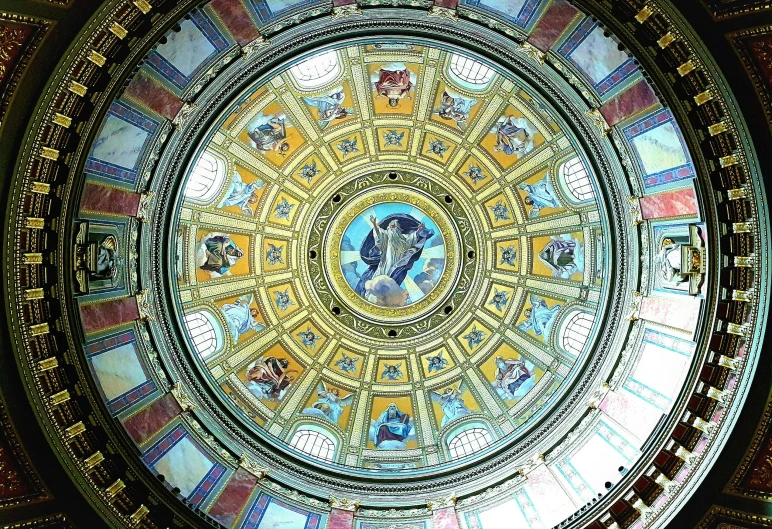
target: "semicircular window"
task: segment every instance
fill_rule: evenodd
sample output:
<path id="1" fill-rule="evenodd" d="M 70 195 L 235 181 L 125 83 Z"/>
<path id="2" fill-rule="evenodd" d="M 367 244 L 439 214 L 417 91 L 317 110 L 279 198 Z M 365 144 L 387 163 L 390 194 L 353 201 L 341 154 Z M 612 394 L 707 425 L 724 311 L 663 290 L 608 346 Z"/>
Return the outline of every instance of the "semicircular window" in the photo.
<path id="1" fill-rule="evenodd" d="M 483 90 L 487 88 L 493 78 L 494 72 L 491 68 L 471 58 L 458 54 L 453 53 L 450 58 L 450 64 L 449 69 L 452 77 L 469 88 L 476 90 Z"/>
<path id="2" fill-rule="evenodd" d="M 209 312 L 204 310 L 185 315 L 184 319 L 187 330 L 195 349 L 203 359 L 207 357 L 221 349 L 223 344 L 223 334 L 219 324 Z"/>
<path id="3" fill-rule="evenodd" d="M 309 89 L 319 87 L 334 79 L 340 73 L 341 68 L 336 51 L 330 51 L 315 55 L 296 65 L 291 68 L 290 72 L 299 86 L 302 88 Z"/>
<path id="4" fill-rule="evenodd" d="M 452 459 L 459 459 L 473 454 L 479 451 L 493 443 L 493 439 L 487 429 L 480 427 L 476 427 L 462 431 L 449 440 L 448 446 Z"/>
<path id="5" fill-rule="evenodd" d="M 564 324 L 561 327 L 561 331 L 559 335 L 559 343 L 566 351 L 574 355 L 579 355 L 588 341 L 595 319 L 594 315 L 583 311 L 576 311 L 566 319 Z"/>
<path id="6" fill-rule="evenodd" d="M 290 442 L 290 446 L 301 452 L 326 461 L 332 461 L 335 451 L 335 443 L 331 438 L 316 430 L 304 429 L 299 429 L 294 434 Z"/>
<path id="7" fill-rule="evenodd" d="M 226 164 L 224 160 L 208 151 L 204 151 L 197 161 L 185 185 L 184 192 L 185 197 L 193 202 L 204 205 L 208 205 L 218 194 L 226 177 Z"/>
<path id="8" fill-rule="evenodd" d="M 568 190 L 574 199 L 579 202 L 584 202 L 594 198 L 595 192 L 592 186 L 588 172 L 578 157 L 573 157 L 565 162 L 560 166 L 559 173 Z"/>

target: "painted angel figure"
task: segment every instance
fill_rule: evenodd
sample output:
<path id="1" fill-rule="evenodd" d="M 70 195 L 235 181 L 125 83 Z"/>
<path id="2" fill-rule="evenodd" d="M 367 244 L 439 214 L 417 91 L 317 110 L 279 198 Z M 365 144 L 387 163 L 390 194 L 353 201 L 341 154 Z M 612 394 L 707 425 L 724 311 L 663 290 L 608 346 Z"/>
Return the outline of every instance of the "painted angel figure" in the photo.
<path id="1" fill-rule="evenodd" d="M 311 408 L 304 409 L 302 413 L 309 415 L 321 415 L 337 425 L 345 407 L 351 405 L 354 395 L 350 394 L 342 398 L 340 392 L 337 388 L 329 387 L 322 381 L 317 386 L 317 400 L 312 404 Z"/>
<path id="2" fill-rule="evenodd" d="M 526 320 L 519 324 L 518 328 L 524 331 L 532 330 L 538 336 L 542 336 L 546 342 L 555 317 L 562 307 L 561 305 L 555 305 L 549 308 L 544 300 L 535 294 L 531 294 L 529 298 L 531 308 L 525 310 Z"/>
<path id="3" fill-rule="evenodd" d="M 378 75 L 378 79 L 374 84 L 378 96 L 387 98 L 389 102 L 389 107 L 397 107 L 402 99 L 411 97 L 411 93 L 413 86 L 410 72 L 406 67 L 402 70 L 391 70 L 381 69 Z"/>
<path id="4" fill-rule="evenodd" d="M 538 217 L 542 209 L 546 207 L 553 208 L 560 208 L 561 204 L 553 187 L 549 179 L 549 175 L 545 174 L 542 179 L 535 183 L 531 184 L 524 182 L 518 185 L 519 189 L 525 191 L 528 195 L 524 198 L 524 202 L 527 206 L 531 206 L 529 213 L 530 218 Z"/>
<path id="5" fill-rule="evenodd" d="M 359 358 L 347 356 L 345 353 L 342 353 L 341 358 L 336 362 L 335 366 L 347 373 L 354 372 L 356 371 L 356 364 Z"/>
<path id="6" fill-rule="evenodd" d="M 534 137 L 535 131 L 530 123 L 524 118 L 516 118 L 510 115 L 497 123 L 495 131 L 497 143 L 493 150 L 502 152 L 507 155 L 516 155 L 521 156 L 533 150 L 534 144 Z"/>
<path id="7" fill-rule="evenodd" d="M 518 389 L 527 381 L 531 378 L 532 375 L 522 360 L 518 359 L 505 359 L 501 356 L 497 356 L 495 360 L 496 368 L 495 381 L 494 379 L 493 384 L 499 394 L 506 399 L 516 398 Z"/>
<path id="8" fill-rule="evenodd" d="M 327 95 L 312 97 L 304 97 L 303 99 L 307 105 L 318 108 L 318 118 L 317 123 L 321 129 L 325 129 L 333 121 L 337 119 L 343 119 L 354 114 L 353 108 L 341 106 L 345 100 L 345 96 L 342 87 L 338 87 L 335 91 Z"/>
<path id="9" fill-rule="evenodd" d="M 462 337 L 467 340 L 468 346 L 471 349 L 482 343 L 485 337 L 485 332 L 477 329 L 475 325 L 471 331 L 467 334 Z"/>
<path id="10" fill-rule="evenodd" d="M 266 253 L 266 259 L 270 265 L 284 264 L 282 256 L 283 246 L 278 247 L 273 244 L 269 243 L 268 246 L 269 247 Z"/>
<path id="11" fill-rule="evenodd" d="M 317 341 L 321 339 L 321 336 L 316 335 L 309 325 L 309 327 L 306 330 L 299 333 L 296 335 L 301 339 L 301 343 L 305 346 L 311 349 L 315 347 Z"/>
<path id="12" fill-rule="evenodd" d="M 427 368 L 429 373 L 436 371 L 441 371 L 448 365 L 449 361 L 443 357 L 443 352 L 441 349 L 436 356 L 428 356 L 425 358 L 428 363 L 428 367 Z"/>
<path id="13" fill-rule="evenodd" d="M 275 292 L 275 306 L 283 312 L 287 310 L 290 306 L 295 304 L 291 299 L 287 288 L 284 292 L 278 291 Z"/>
<path id="14" fill-rule="evenodd" d="M 506 306 L 508 302 L 508 296 L 509 292 L 505 291 L 500 291 L 494 286 L 494 293 L 490 300 L 488 301 L 488 305 L 494 305 L 497 311 L 501 312 Z"/>
<path id="15" fill-rule="evenodd" d="M 465 98 L 459 96 L 451 95 L 445 90 L 442 95 L 440 102 L 440 108 L 434 111 L 443 119 L 452 120 L 459 129 L 465 130 L 470 114 L 471 109 L 477 104 L 477 100 Z"/>
<path id="16" fill-rule="evenodd" d="M 240 297 L 233 303 L 224 305 L 221 309 L 230 330 L 234 345 L 238 343 L 239 338 L 251 330 L 257 332 L 264 330 L 266 326 L 256 320 L 260 312 L 255 308 L 251 307 L 253 300 L 253 294 L 247 294 Z"/>
<path id="17" fill-rule="evenodd" d="M 403 378 L 403 374 L 401 370 L 401 362 L 393 365 L 384 362 L 384 369 L 381 375 L 381 379 L 386 378 L 393 381 Z"/>
<path id="18" fill-rule="evenodd" d="M 449 422 L 457 418 L 465 416 L 472 412 L 466 406 L 461 396 L 466 389 L 465 382 L 462 381 L 458 387 L 449 387 L 440 392 L 434 391 L 430 391 L 430 396 L 433 401 L 439 403 L 443 411 L 443 418 L 441 422 L 441 427 L 443 427 Z"/>
<path id="19" fill-rule="evenodd" d="M 256 180 L 247 184 L 243 182 L 241 175 L 235 170 L 224 197 L 217 206 L 219 208 L 230 206 L 238 206 L 244 215 L 252 217 L 255 213 L 253 208 L 259 199 L 258 191 L 265 186 L 265 182 L 261 180 Z"/>

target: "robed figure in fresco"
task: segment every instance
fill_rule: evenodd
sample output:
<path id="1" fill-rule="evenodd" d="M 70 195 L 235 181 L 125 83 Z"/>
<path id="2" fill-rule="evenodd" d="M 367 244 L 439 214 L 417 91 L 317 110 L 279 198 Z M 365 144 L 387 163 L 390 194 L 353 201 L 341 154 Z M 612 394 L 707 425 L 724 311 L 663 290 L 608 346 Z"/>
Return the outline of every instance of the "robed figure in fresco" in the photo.
<path id="1" fill-rule="evenodd" d="M 518 188 L 524 191 L 527 195 L 524 199 L 525 204 L 531 207 L 529 213 L 529 218 L 534 218 L 538 216 L 543 208 L 560 208 L 561 204 L 547 174 L 545 174 L 543 178 L 534 184 L 530 184 L 526 182 L 519 184 Z"/>
<path id="2" fill-rule="evenodd" d="M 222 275 L 226 274 L 245 253 L 240 249 L 231 238 L 226 235 L 213 235 L 203 238 L 201 245 L 201 250 L 205 258 L 199 268 L 205 271 Z"/>
<path id="3" fill-rule="evenodd" d="M 318 124 L 321 129 L 325 128 L 333 121 L 337 119 L 343 119 L 354 114 L 353 108 L 342 106 L 345 99 L 345 95 L 342 89 L 336 91 L 327 95 L 312 97 L 303 97 L 304 100 L 307 105 L 318 108 Z"/>
<path id="4" fill-rule="evenodd" d="M 265 325 L 256 320 L 259 314 L 256 308 L 250 306 L 254 297 L 250 294 L 242 296 L 233 303 L 223 305 L 222 310 L 230 330 L 234 345 L 236 344 L 241 336 L 251 330 L 258 332 L 265 329 Z"/>
<path id="5" fill-rule="evenodd" d="M 282 116 L 276 115 L 256 127 L 252 130 L 246 133 L 251 140 L 254 148 L 264 153 L 273 151 L 283 155 L 291 148 L 287 142 L 286 118 Z"/>
<path id="6" fill-rule="evenodd" d="M 496 133 L 496 137 L 497 143 L 493 150 L 502 152 L 507 155 L 512 155 L 516 154 L 521 156 L 533 149 L 533 133 L 529 124 L 525 119 L 512 116 L 507 116 L 505 119 L 497 124 Z"/>
<path id="7" fill-rule="evenodd" d="M 354 395 L 350 394 L 345 397 L 341 397 L 340 392 L 337 388 L 331 387 L 327 387 L 324 382 L 320 382 L 317 386 L 317 395 L 318 399 L 312 404 L 311 408 L 305 409 L 303 413 L 309 415 L 321 415 L 337 425 L 343 412 L 343 408 L 350 405 L 353 400 Z"/>
<path id="8" fill-rule="evenodd" d="M 379 72 L 379 77 L 375 84 L 375 88 L 378 95 L 388 98 L 390 107 L 397 107 L 401 99 L 410 96 L 413 85 L 410 79 L 410 72 L 406 67 L 404 70 L 396 71 L 381 69 Z"/>
<path id="9" fill-rule="evenodd" d="M 427 228 L 412 216 L 407 214 L 395 213 L 387 216 L 379 222 L 375 217 L 370 217 L 373 229 L 363 242 L 360 251 L 360 258 L 369 267 L 362 275 L 356 288 L 356 292 L 367 299 L 367 292 L 366 283 L 376 276 L 389 276 L 397 285 L 401 285 L 414 263 L 420 258 L 426 243 L 434 234 L 433 230 Z"/>
<path id="10" fill-rule="evenodd" d="M 234 171 L 228 188 L 224 197 L 217 207 L 220 208 L 231 206 L 238 206 L 245 215 L 250 216 L 254 216 L 253 208 L 259 199 L 258 193 L 260 189 L 264 187 L 265 182 L 261 180 L 257 180 L 246 184 L 238 172 Z"/>
<path id="11" fill-rule="evenodd" d="M 522 360 L 516 359 L 504 359 L 501 355 L 495 358 L 496 370 L 494 385 L 505 398 L 514 398 L 516 391 L 532 376 Z"/>
<path id="12" fill-rule="evenodd" d="M 286 358 L 278 358 L 271 356 L 259 358 L 248 370 L 246 376 L 251 391 L 259 398 L 266 398 L 281 399 L 285 391 L 290 385 L 294 379 L 293 375 L 294 371 L 288 370 L 289 362 Z"/>
<path id="13" fill-rule="evenodd" d="M 546 266 L 550 268 L 554 277 L 559 277 L 568 278 L 573 274 L 583 270 L 583 257 L 580 253 L 584 250 L 575 238 L 552 238 L 538 254 L 539 258 Z"/>
<path id="14" fill-rule="evenodd" d="M 541 336 L 546 340 L 548 337 L 554 318 L 561 309 L 561 305 L 556 305 L 552 307 L 548 307 L 545 301 L 538 296 L 531 294 L 530 297 L 531 308 L 525 310 L 524 313 L 526 319 L 517 326 L 525 332 L 531 329 L 537 336 Z"/>
<path id="15" fill-rule="evenodd" d="M 376 447 L 387 441 L 394 441 L 402 443 L 409 437 L 412 430 L 412 426 L 409 414 L 402 412 L 395 403 L 390 403 L 385 411 L 384 410 L 374 422 L 372 427 L 375 431 L 375 437 L 374 442 Z"/>

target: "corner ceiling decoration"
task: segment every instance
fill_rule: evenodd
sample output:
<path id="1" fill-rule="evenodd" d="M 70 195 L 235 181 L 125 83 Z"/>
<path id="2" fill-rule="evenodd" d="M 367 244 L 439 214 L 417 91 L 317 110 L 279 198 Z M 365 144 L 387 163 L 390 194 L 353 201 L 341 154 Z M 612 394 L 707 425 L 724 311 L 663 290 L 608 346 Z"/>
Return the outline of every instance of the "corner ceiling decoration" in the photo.
<path id="1" fill-rule="evenodd" d="M 663 78 L 644 74 L 639 44 L 626 32 L 617 38 L 593 16 L 562 0 L 464 1 L 455 9 L 413 2 L 414 9 L 303 1 L 214 1 L 195 8 L 183 2 L 161 16 L 167 29 L 136 45 L 100 95 L 90 78 L 115 52 L 92 49 L 61 100 L 41 108 L 39 118 L 55 128 L 18 180 L 32 198 L 13 202 L 19 210 L 16 283 L 26 331 L 21 346 L 59 437 L 58 448 L 84 476 L 83 484 L 117 521 L 164 527 L 159 502 L 168 502 L 230 527 L 335 527 L 343 511 L 357 529 L 396 527 L 543 528 L 569 520 L 579 526 L 661 527 L 709 467 L 745 397 L 758 350 L 754 332 L 768 301 L 748 273 L 765 219 L 756 202 L 757 168 L 726 94 L 713 82 L 709 57 L 682 33 L 657 36 L 686 86 L 692 106 L 685 109 Z M 140 0 L 103 13 L 99 33 L 119 47 L 139 18 L 153 13 L 154 3 Z M 678 23 L 669 10 L 622 2 L 632 24 L 656 29 Z M 77 179 L 60 188 L 61 219 L 50 224 L 52 194 L 57 164 L 76 164 Z M 101 113 L 79 126 L 71 118 L 89 96 Z M 77 150 L 59 148 L 56 139 L 76 129 L 83 136 Z M 54 275 L 62 312 L 35 305 L 49 301 Z M 685 112 L 699 112 L 700 138 L 713 142 L 704 148 Z M 438 521 L 448 509 L 458 514 L 461 526 Z M 80 381 L 77 398 L 61 385 L 73 377 Z M 166 491 L 138 502 L 143 487 Z M 86 402 L 97 410 L 89 419 L 78 415 Z M 115 469 L 130 467 L 131 479 L 114 478 Z M 117 466 L 106 454 L 126 455 Z"/>

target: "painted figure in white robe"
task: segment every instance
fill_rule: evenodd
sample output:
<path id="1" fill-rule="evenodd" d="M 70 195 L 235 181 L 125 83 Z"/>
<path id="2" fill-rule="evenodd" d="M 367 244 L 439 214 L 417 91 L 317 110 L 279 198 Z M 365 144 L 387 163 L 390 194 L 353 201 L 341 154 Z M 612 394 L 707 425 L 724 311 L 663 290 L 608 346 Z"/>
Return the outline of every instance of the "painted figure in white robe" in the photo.
<path id="1" fill-rule="evenodd" d="M 431 391 L 430 395 L 433 401 L 439 403 L 443 411 L 443 417 L 441 423 L 442 428 L 449 422 L 457 418 L 465 416 L 471 413 L 465 404 L 460 395 L 465 391 L 465 384 L 463 381 L 457 388 L 451 387 L 447 388 L 441 392 Z"/>
<path id="2" fill-rule="evenodd" d="M 350 405 L 353 400 L 354 395 L 350 394 L 344 397 L 340 397 L 340 392 L 337 388 L 331 387 L 328 388 L 324 382 L 320 382 L 317 386 L 317 396 L 318 400 L 312 404 L 311 408 L 303 410 L 303 413 L 309 415 L 321 415 L 337 425 L 343 412 L 343 408 Z"/>
<path id="3" fill-rule="evenodd" d="M 256 320 L 259 314 L 257 309 L 250 307 L 252 300 L 252 294 L 242 296 L 233 303 L 223 305 L 222 311 L 228 324 L 234 344 L 236 344 L 241 336 L 251 330 L 259 332 L 265 329 L 266 326 Z"/>
<path id="4" fill-rule="evenodd" d="M 523 361 L 519 359 L 505 359 L 501 356 L 497 356 L 495 362 L 497 367 L 495 377 L 494 386 L 504 398 L 510 399 L 515 397 L 518 389 L 532 376 Z"/>
<path id="5" fill-rule="evenodd" d="M 257 180 L 248 184 L 243 182 L 241 175 L 235 170 L 223 200 L 216 206 L 219 208 L 230 206 L 238 206 L 245 215 L 250 216 L 254 216 L 253 206 L 259 201 L 258 191 L 265 186 L 265 182 L 261 180 Z"/>

